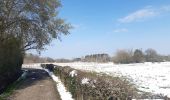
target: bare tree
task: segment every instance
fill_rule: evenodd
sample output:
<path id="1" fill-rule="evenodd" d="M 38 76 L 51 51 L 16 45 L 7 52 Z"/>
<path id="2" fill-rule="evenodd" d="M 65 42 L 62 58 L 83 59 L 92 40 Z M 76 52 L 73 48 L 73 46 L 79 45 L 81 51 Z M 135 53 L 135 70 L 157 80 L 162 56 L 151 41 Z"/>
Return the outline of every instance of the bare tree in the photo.
<path id="1" fill-rule="evenodd" d="M 144 55 L 142 51 L 143 50 L 137 49 L 134 51 L 133 60 L 135 63 L 140 63 L 145 61 Z"/>
<path id="2" fill-rule="evenodd" d="M 147 49 L 145 52 L 146 55 L 145 56 L 147 62 L 157 62 L 162 61 L 162 59 L 160 55 L 159 56 L 157 52 L 156 51 L 156 50 L 149 48 L 151 49 Z"/>
<path id="3" fill-rule="evenodd" d="M 116 63 L 132 63 L 132 58 L 133 54 L 131 50 L 127 51 L 129 50 L 118 50 L 116 53 L 115 57 L 113 57 L 113 62 Z"/>

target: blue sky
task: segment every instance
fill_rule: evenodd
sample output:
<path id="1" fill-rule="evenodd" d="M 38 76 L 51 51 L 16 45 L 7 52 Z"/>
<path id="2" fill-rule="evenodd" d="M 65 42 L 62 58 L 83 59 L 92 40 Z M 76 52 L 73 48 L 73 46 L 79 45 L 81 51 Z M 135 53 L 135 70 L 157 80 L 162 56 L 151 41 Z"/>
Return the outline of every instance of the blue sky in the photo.
<path id="1" fill-rule="evenodd" d="M 71 34 L 67 36 L 63 36 L 61 42 L 57 40 L 53 41 L 50 46 L 47 46 L 47 50 L 42 52 L 41 55 L 56 58 L 70 58 L 79 57 L 83 56 L 87 54 L 100 53 L 107 53 L 112 55 L 119 49 L 132 49 L 141 48 L 144 50 L 150 48 L 156 49 L 159 53 L 164 54 L 170 54 L 170 45 L 169 47 L 170 39 L 170 0 L 61 0 L 63 6 L 60 10 L 59 16 L 65 19 L 75 27 L 71 30 Z"/>

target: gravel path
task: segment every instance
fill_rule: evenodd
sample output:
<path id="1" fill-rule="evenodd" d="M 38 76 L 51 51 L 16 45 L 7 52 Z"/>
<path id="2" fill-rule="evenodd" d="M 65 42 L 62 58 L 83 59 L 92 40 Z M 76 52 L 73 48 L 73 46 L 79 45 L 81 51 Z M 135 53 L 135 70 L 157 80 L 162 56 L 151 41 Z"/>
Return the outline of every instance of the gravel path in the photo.
<path id="1" fill-rule="evenodd" d="M 22 85 L 18 87 L 8 99 L 9 100 L 61 100 L 58 92 L 56 88 L 56 83 L 52 80 L 48 74 L 48 73 L 43 70 L 39 69 L 29 69 L 28 71 L 28 75 L 26 80 L 21 84 Z"/>

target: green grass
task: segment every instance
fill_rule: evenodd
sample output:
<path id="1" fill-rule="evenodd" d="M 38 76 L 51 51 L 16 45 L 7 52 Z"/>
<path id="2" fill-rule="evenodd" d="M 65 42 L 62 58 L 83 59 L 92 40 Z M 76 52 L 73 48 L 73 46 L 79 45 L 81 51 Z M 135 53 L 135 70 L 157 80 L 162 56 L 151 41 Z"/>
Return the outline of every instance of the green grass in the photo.
<path id="1" fill-rule="evenodd" d="M 19 79 L 17 80 L 8 86 L 4 92 L 0 95 L 0 100 L 6 100 L 6 98 L 10 96 L 13 92 L 13 91 L 19 87 L 26 78 L 27 77 L 19 77 L 21 78 L 17 78 Z"/>

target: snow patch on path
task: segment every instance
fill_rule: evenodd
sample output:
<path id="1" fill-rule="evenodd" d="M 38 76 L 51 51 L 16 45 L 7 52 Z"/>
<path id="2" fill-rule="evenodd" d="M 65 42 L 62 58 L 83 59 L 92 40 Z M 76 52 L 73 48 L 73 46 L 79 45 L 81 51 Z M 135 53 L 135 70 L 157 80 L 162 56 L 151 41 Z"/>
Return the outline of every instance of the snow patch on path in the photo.
<path id="1" fill-rule="evenodd" d="M 54 73 L 47 70 L 47 69 L 43 69 L 47 72 L 48 72 L 48 73 L 57 84 L 57 89 L 59 93 L 62 100 L 75 100 L 72 98 L 72 94 L 71 96 L 70 92 L 67 91 L 65 87 L 61 81 L 58 77 L 54 75 Z"/>

